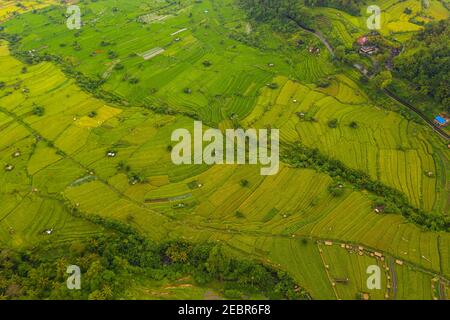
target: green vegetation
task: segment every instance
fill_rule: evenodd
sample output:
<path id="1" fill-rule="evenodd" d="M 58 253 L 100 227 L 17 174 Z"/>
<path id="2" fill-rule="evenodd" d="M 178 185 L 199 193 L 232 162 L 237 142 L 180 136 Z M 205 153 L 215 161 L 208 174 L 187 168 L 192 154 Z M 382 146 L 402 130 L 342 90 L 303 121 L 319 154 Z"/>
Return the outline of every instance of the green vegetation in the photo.
<path id="1" fill-rule="evenodd" d="M 305 4 L 308 6 L 313 7 L 317 6 L 324 7 L 329 7 L 333 8 L 340 9 L 353 15 L 359 15 L 361 10 L 361 6 L 367 5 L 367 1 L 353 0 L 305 0 Z"/>
<path id="2" fill-rule="evenodd" d="M 180 276 L 192 275 L 197 285 L 206 286 L 215 281 L 220 281 L 224 295 L 233 298 L 242 298 L 253 294 L 257 294 L 273 299 L 309 299 L 308 294 L 298 286 L 285 272 L 277 271 L 248 260 L 237 259 L 225 253 L 220 246 L 208 243 L 200 244 L 191 244 L 184 242 L 170 242 L 159 244 L 151 243 L 134 232 L 100 236 L 77 243 L 53 245 L 49 243 L 41 245 L 38 250 L 30 252 L 14 252 L 2 247 L 0 263 L 0 300 L 17 298 L 34 299 L 85 299 L 96 300 L 117 299 L 123 297 L 123 292 L 133 278 L 176 281 Z M 82 289 L 78 291 L 68 290 L 66 286 L 66 267 L 68 263 L 80 266 L 84 275 Z"/>
<path id="3" fill-rule="evenodd" d="M 300 145 L 295 145 L 286 151 L 285 161 L 299 167 L 312 167 L 318 170 L 325 171 L 332 177 L 336 179 L 342 179 L 350 183 L 357 188 L 361 190 L 368 190 L 383 199 L 383 204 L 395 209 L 389 210 L 390 213 L 395 212 L 399 212 L 416 223 L 427 227 L 436 231 L 445 231 L 450 232 L 450 220 L 448 216 L 444 216 L 430 215 L 416 208 L 412 207 L 406 197 L 400 192 L 377 181 L 371 181 L 369 176 L 362 172 L 345 167 L 340 161 L 333 160 L 319 153 L 318 149 L 310 149 Z M 343 194 L 343 184 L 338 184 L 329 187 L 329 191 L 335 196 L 339 196 Z"/>
<path id="4" fill-rule="evenodd" d="M 0 37 L 0 187 L 0 297 L 10 299 L 178 299 L 207 298 L 252 299 L 352 299 L 365 297 L 368 265 L 379 265 L 382 269 L 382 290 L 370 293 L 370 299 L 448 299 L 450 273 L 449 162 L 448 144 L 421 119 L 383 93 L 382 87 L 394 91 L 424 111 L 426 102 L 434 102 L 427 114 L 442 108 L 435 102 L 445 101 L 446 48 L 437 42 L 446 38 L 448 11 L 438 0 L 425 9 L 418 0 L 374 0 L 383 9 L 383 29 L 368 35 L 366 5 L 359 1 L 183 0 L 179 1 L 101 0 L 78 2 L 83 14 L 83 28 L 69 31 L 65 25 L 65 5 L 43 1 L 32 10 L 32 1 L 25 1 L 15 16 L 7 14 Z M 173 165 L 171 134 L 177 128 L 191 128 L 195 118 L 210 128 L 280 128 L 282 159 L 277 176 L 261 176 L 257 165 Z M 65 286 L 67 265 L 82 267 L 82 291 L 68 291 Z M 372 56 L 360 54 L 359 37 L 368 36 L 368 44 L 380 47 Z"/>
<path id="5" fill-rule="evenodd" d="M 443 106 L 447 106 L 447 112 L 450 113 L 450 98 L 448 73 L 450 73 L 450 49 L 448 45 L 450 41 L 449 19 L 426 24 L 424 30 L 415 35 L 408 45 L 412 49 L 412 53 L 405 56 L 398 57 L 395 62 L 395 69 L 399 77 L 403 78 L 412 83 L 418 93 L 431 96 L 435 101 Z"/>

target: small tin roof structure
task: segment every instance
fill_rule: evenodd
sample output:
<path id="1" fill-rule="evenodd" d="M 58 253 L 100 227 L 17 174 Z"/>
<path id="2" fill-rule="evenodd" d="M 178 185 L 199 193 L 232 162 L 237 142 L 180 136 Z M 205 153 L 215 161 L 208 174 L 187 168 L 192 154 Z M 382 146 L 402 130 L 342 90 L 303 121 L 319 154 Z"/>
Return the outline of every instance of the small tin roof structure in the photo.
<path id="1" fill-rule="evenodd" d="M 438 122 L 438 123 L 443 125 L 446 124 L 446 119 L 442 118 L 444 117 L 438 116 L 434 119 Z"/>

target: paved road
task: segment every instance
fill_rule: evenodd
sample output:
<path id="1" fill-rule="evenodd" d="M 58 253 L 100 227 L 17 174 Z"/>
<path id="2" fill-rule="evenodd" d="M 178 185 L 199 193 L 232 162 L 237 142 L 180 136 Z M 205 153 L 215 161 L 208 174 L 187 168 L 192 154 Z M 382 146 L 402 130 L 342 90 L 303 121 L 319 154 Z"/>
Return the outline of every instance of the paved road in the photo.
<path id="1" fill-rule="evenodd" d="M 389 90 L 388 89 L 384 89 L 385 94 L 387 95 L 396 101 L 409 109 L 415 113 L 421 118 L 436 132 L 443 138 L 448 141 L 450 141 L 450 135 L 445 132 L 442 128 L 436 126 L 433 121 L 428 118 L 424 113 L 409 103 L 405 101 L 399 97 Z"/>
<path id="2" fill-rule="evenodd" d="M 443 138 L 447 141 L 450 141 L 450 135 L 445 132 L 442 128 L 435 126 L 434 122 L 430 119 L 420 110 L 409 103 L 405 101 L 387 89 L 384 89 L 383 92 L 390 97 L 402 105 L 415 113 L 422 119 L 437 133 Z M 326 38 L 320 32 L 302 25 L 290 17 L 288 17 L 298 25 L 301 29 L 310 33 L 314 35 L 321 40 L 321 41 L 326 47 L 330 53 L 333 57 L 335 56 L 334 49 Z M 357 68 L 360 72 L 362 71 L 358 68 Z"/>
<path id="3" fill-rule="evenodd" d="M 328 41 L 323 35 L 322 33 L 313 29 L 307 27 L 301 24 L 291 17 L 287 17 L 290 19 L 294 22 L 303 30 L 312 34 L 318 38 L 325 46 L 333 57 L 335 57 L 335 55 L 334 50 L 332 46 Z"/>

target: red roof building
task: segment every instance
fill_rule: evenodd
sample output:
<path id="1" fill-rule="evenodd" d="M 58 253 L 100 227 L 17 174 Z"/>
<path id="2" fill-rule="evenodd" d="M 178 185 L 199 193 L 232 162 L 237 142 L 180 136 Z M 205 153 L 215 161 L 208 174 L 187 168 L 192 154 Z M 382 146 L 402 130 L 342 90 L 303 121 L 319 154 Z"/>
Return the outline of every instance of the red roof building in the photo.
<path id="1" fill-rule="evenodd" d="M 363 36 L 359 38 L 358 38 L 357 42 L 360 46 L 364 46 L 367 42 L 368 41 L 368 37 L 364 36 Z"/>

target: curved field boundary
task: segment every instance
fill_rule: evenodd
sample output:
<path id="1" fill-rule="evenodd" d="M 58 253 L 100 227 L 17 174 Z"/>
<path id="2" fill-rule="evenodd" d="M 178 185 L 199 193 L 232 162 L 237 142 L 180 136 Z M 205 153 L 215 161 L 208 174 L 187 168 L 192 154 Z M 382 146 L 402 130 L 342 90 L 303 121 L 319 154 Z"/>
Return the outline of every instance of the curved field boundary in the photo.
<path id="1" fill-rule="evenodd" d="M 450 279 L 443 274 L 422 266 L 416 263 L 393 254 L 384 250 L 378 249 L 366 244 L 352 241 L 344 241 L 340 239 L 331 238 L 309 235 L 310 236 L 294 234 L 290 235 L 286 234 L 276 234 L 263 231 L 258 231 L 240 230 L 228 227 L 226 229 L 213 226 L 201 225 L 194 225 L 188 222 L 173 222 L 176 224 L 181 224 L 186 225 L 194 229 L 201 231 L 210 230 L 215 232 L 236 235 L 246 235 L 256 237 L 278 238 L 285 239 L 292 239 L 299 240 L 304 239 L 314 241 L 317 243 L 333 242 L 334 245 L 349 245 L 355 247 L 363 247 L 365 252 L 370 253 L 378 252 L 384 257 L 389 257 L 394 259 L 403 261 L 403 265 L 408 266 L 418 271 L 433 277 L 437 277 L 447 284 L 450 284 Z"/>
<path id="2" fill-rule="evenodd" d="M 448 141 L 450 141 L 450 136 L 445 131 L 440 128 L 436 127 L 432 121 L 421 111 L 407 102 L 402 99 L 389 90 L 387 89 L 382 90 L 391 98 L 409 109 L 415 113 L 421 118 L 436 132 L 443 138 Z M 333 57 L 335 56 L 333 48 L 326 38 L 319 32 L 315 30 L 302 25 L 290 17 L 287 17 L 296 23 L 300 28 L 308 32 L 313 34 L 322 41 L 322 42 L 326 47 Z M 357 70 L 361 71 L 360 69 Z"/>

